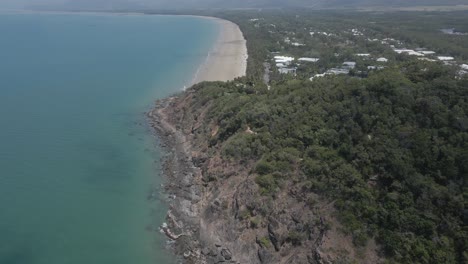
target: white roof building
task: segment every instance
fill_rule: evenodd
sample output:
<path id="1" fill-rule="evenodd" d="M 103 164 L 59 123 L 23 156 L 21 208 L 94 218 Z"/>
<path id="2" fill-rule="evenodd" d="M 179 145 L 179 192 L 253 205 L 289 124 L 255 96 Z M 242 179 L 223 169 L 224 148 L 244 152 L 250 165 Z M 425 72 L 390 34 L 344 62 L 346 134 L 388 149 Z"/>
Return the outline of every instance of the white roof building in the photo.
<path id="1" fill-rule="evenodd" d="M 419 58 L 417 59 L 431 62 L 435 62 L 437 60 L 426 58 Z"/>
<path id="2" fill-rule="evenodd" d="M 333 68 L 329 70 L 326 72 L 329 74 L 349 74 L 350 70 L 349 69 L 339 68 Z"/>
<path id="3" fill-rule="evenodd" d="M 417 52 L 413 50 L 409 49 L 394 49 L 395 52 L 399 54 L 406 53 L 409 55 L 420 56 L 424 56 L 424 54 L 420 52 Z"/>
<path id="4" fill-rule="evenodd" d="M 294 58 L 293 57 L 281 56 L 274 56 L 274 59 L 276 63 L 281 63 L 290 64 L 293 60 L 294 62 Z"/>
<path id="5" fill-rule="evenodd" d="M 310 35 L 313 36 L 316 34 L 321 35 L 327 36 L 331 36 L 333 35 L 332 33 L 322 32 L 318 31 L 320 32 L 310 32 Z"/>
<path id="6" fill-rule="evenodd" d="M 466 64 L 462 64 L 461 67 L 463 70 L 468 70 L 468 65 Z"/>
<path id="7" fill-rule="evenodd" d="M 432 55 L 436 53 L 433 51 L 421 51 L 419 52 L 425 55 Z"/>
<path id="8" fill-rule="evenodd" d="M 363 57 L 368 57 L 371 55 L 367 53 L 359 53 L 357 54 L 356 55 L 356 56 Z"/>
<path id="9" fill-rule="evenodd" d="M 388 62 L 388 59 L 387 59 L 383 57 L 379 58 L 375 61 L 380 62 Z"/>
<path id="10" fill-rule="evenodd" d="M 344 62 L 343 65 L 345 67 L 351 68 L 355 68 L 356 64 L 356 62 Z"/>
<path id="11" fill-rule="evenodd" d="M 279 68 L 278 71 L 279 69 L 279 73 L 284 74 L 296 74 L 296 68 Z"/>
<path id="12" fill-rule="evenodd" d="M 304 46 L 306 45 L 301 43 L 295 42 L 291 43 L 292 46 L 297 46 L 295 47 Z"/>
<path id="13" fill-rule="evenodd" d="M 438 56 L 437 59 L 441 61 L 449 61 L 454 60 L 454 57 L 448 56 Z"/>
<path id="14" fill-rule="evenodd" d="M 312 81 L 314 81 L 312 80 L 318 78 L 323 77 L 330 74 L 331 73 L 325 73 L 321 74 L 317 74 L 310 78 L 309 80 Z"/>
<path id="15" fill-rule="evenodd" d="M 350 74 L 349 73 L 349 69 L 338 68 L 334 68 L 330 69 L 322 74 L 317 74 L 313 76 L 310 78 L 308 79 L 311 81 L 314 79 L 322 77 L 329 75 Z"/>
<path id="16" fill-rule="evenodd" d="M 370 70 L 381 70 L 385 68 L 384 66 L 368 66 L 367 69 Z"/>
<path id="17" fill-rule="evenodd" d="M 299 58 L 298 61 L 305 62 L 318 62 L 319 60 L 319 58 L 312 58 L 302 57 L 304 58 Z"/>
<path id="18" fill-rule="evenodd" d="M 354 36 L 363 36 L 364 34 L 357 29 L 352 29 L 351 31 Z"/>

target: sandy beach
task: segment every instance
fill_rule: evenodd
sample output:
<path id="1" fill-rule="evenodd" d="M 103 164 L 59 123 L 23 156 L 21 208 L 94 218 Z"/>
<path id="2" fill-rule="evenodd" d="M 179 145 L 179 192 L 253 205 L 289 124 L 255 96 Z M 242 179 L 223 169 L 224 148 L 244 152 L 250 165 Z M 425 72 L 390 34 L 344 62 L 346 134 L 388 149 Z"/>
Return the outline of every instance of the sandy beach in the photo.
<path id="1" fill-rule="evenodd" d="M 192 84 L 195 84 L 204 81 L 229 81 L 239 77 L 245 76 L 247 64 L 247 54 L 246 41 L 241 31 L 237 25 L 229 21 L 216 18 L 209 18 L 205 17 L 203 18 L 214 20 L 218 24 L 220 32 L 215 44 L 214 44 L 213 48 L 207 56 L 205 62 L 200 66 L 195 75 Z"/>
<path id="2" fill-rule="evenodd" d="M 156 107 L 148 113 L 149 123 L 155 130 L 161 140 L 161 146 L 168 151 L 168 156 L 162 159 L 162 167 L 166 183 L 163 187 L 170 198 L 166 222 L 161 225 L 160 229 L 173 243 L 171 247 L 182 263 L 237 263 L 228 247 L 222 245 L 216 236 L 210 236 L 211 232 L 206 230 L 205 226 L 204 213 L 206 209 L 209 193 L 206 188 L 201 169 L 194 163 L 192 150 L 193 134 L 189 133 L 179 125 L 180 118 L 179 114 L 184 112 L 185 98 L 193 96 L 193 90 L 189 89 L 177 96 L 157 101 Z M 219 26 L 219 34 L 216 42 L 195 75 L 192 84 L 204 81 L 228 81 L 246 75 L 247 54 L 246 41 L 237 25 L 228 21 L 216 18 L 202 17 L 206 19 L 213 19 Z"/>

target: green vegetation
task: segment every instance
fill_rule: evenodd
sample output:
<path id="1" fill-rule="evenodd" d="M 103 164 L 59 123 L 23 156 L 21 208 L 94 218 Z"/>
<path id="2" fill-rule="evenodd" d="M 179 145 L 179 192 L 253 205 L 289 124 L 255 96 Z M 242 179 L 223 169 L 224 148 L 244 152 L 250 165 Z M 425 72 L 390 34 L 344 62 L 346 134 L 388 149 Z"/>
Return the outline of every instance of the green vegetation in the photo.
<path id="1" fill-rule="evenodd" d="M 259 242 L 262 247 L 266 248 L 270 248 L 272 246 L 269 238 L 267 237 L 263 237 L 259 239 Z"/>
<path id="2" fill-rule="evenodd" d="M 238 152 L 253 154 L 242 156 L 230 156 L 243 163 L 256 158 L 256 181 L 265 195 L 273 194 L 282 181 L 300 180 L 303 192 L 312 191 L 337 200 L 336 204 L 342 223 L 353 236 L 357 245 L 363 245 L 368 237 L 376 235 L 388 254 L 398 262 L 445 263 L 454 263 L 461 259 L 466 246 L 467 233 L 463 228 L 463 195 L 468 193 L 463 188 L 468 170 L 468 79 L 455 80 L 441 68 L 436 66 L 433 70 L 439 77 L 422 81 L 411 81 L 422 72 L 402 71 L 390 69 L 374 74 L 367 79 L 329 78 L 314 82 L 294 80 L 282 83 L 270 91 L 260 91 L 244 100 L 245 91 L 232 84 L 216 85 L 203 84 L 196 89 L 212 90 L 204 96 L 212 96 L 211 118 L 222 125 L 216 144 L 222 144 L 225 149 L 246 148 Z M 245 135 L 245 126 L 250 126 L 257 135 Z M 235 112 L 228 110 L 235 106 L 242 110 Z"/>
<path id="3" fill-rule="evenodd" d="M 375 237 L 385 252 L 390 263 L 466 263 L 468 259 L 468 230 L 466 224 L 465 199 L 468 195 L 466 184 L 468 173 L 468 75 L 460 74 L 458 65 L 420 60 L 409 55 L 397 54 L 385 44 L 373 43 L 365 39 L 389 37 L 401 42 L 410 48 L 423 47 L 454 57 L 461 64 L 468 59 L 467 36 L 444 35 L 438 29 L 468 24 L 466 13 L 405 13 L 379 14 L 333 13 L 308 15 L 299 12 L 261 12 L 228 13 L 221 15 L 240 24 L 249 44 L 248 76 L 230 83 L 203 83 L 193 87 L 195 100 L 201 107 L 210 101 L 207 123 L 219 125 L 219 131 L 215 137 L 208 136 L 211 146 L 221 148 L 225 159 L 245 165 L 255 163 L 252 172 L 263 195 L 274 198 L 285 182 L 294 183 L 304 193 L 315 193 L 334 201 L 342 224 L 357 246 L 365 245 L 368 238 Z M 271 61 L 273 51 L 295 56 L 315 56 L 321 58 L 319 63 L 303 67 L 299 66 L 297 75 L 280 75 L 272 71 L 268 89 L 262 82 L 263 63 Z M 309 77 L 353 58 L 359 66 L 347 75 L 327 76 L 310 81 Z M 383 70 L 362 72 L 370 62 L 355 56 L 359 52 L 366 52 L 376 57 L 384 56 L 390 60 Z M 309 32 L 313 28 L 333 33 L 337 36 L 311 38 Z M 305 47 L 291 47 L 282 43 L 286 33 Z M 298 246 L 304 234 L 292 232 L 287 239 Z M 343 29 L 359 28 L 366 36 L 345 35 Z M 248 127 L 255 133 L 246 133 Z"/>

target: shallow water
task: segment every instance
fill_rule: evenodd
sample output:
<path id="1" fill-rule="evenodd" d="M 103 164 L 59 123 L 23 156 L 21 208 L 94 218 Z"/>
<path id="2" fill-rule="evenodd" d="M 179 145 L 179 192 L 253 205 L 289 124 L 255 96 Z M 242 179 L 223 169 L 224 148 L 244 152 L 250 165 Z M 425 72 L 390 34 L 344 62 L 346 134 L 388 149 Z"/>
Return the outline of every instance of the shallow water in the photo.
<path id="1" fill-rule="evenodd" d="M 1 264 L 83 264 L 104 263 L 121 264 L 172 263 L 173 259 L 165 249 L 165 238 L 155 230 L 164 218 L 166 207 L 156 194 L 151 200 L 151 190 L 161 185 L 159 160 L 161 153 L 145 122 L 144 113 L 155 99 L 170 95 L 191 81 L 192 75 L 203 60 L 215 39 L 217 28 L 213 21 L 190 17 L 150 16 L 44 14 L 0 14 L 0 260 Z"/>

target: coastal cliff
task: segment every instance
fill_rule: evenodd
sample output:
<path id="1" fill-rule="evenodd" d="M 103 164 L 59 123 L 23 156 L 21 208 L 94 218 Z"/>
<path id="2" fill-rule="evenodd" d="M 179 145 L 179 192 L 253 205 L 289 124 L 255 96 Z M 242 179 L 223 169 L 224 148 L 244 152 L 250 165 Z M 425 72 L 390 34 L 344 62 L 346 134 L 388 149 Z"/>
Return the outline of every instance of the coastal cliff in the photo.
<path id="1" fill-rule="evenodd" d="M 225 156 L 225 143 L 215 140 L 220 134 L 220 124 L 211 118 L 212 104 L 201 95 L 206 91 L 204 82 L 176 96 L 158 101 L 156 107 L 148 114 L 151 124 L 157 131 L 162 140 L 162 145 L 169 153 L 164 162 L 164 172 L 167 182 L 165 189 L 170 198 L 170 209 L 163 229 L 169 239 L 175 241 L 174 246 L 175 253 L 183 258 L 183 263 L 325 263 L 352 255 L 368 263 L 378 263 L 378 258 L 375 253 L 375 248 L 368 248 L 365 256 L 357 256 L 363 252 L 354 252 L 351 238 L 342 235 L 337 231 L 339 224 L 333 220 L 333 204 L 325 202 L 317 194 L 302 191 L 296 182 L 290 182 L 273 196 L 263 195 L 260 187 L 256 181 L 256 163 L 237 160 Z M 243 81 L 228 83 L 211 83 L 221 89 L 225 86 L 244 86 Z M 247 126 L 241 133 L 246 135 L 255 136 L 255 132 Z M 326 250 L 333 246 L 333 252 Z"/>
<path id="2" fill-rule="evenodd" d="M 379 17 L 361 19 L 361 14 L 349 19 L 367 29 L 362 41 L 353 42 L 357 29 L 341 17 L 271 13 L 251 14 L 243 12 L 229 15 L 241 28 L 246 37 L 249 50 L 246 76 L 226 82 L 203 82 L 174 97 L 161 101 L 149 115 L 169 154 L 165 160 L 166 190 L 170 198 L 171 209 L 162 230 L 174 243 L 175 252 L 187 263 L 464 263 L 468 255 L 466 245 L 465 175 L 467 171 L 467 75 L 454 64 L 403 56 L 390 49 L 386 40 L 402 42 L 389 37 L 373 48 L 364 44 L 392 33 L 406 39 L 404 34 L 391 24 L 383 29 L 370 29 L 368 21 L 387 19 Z M 279 70 L 284 64 L 270 64 L 278 54 L 294 54 L 298 57 L 310 56 L 311 47 L 323 55 L 316 64 L 294 63 L 293 74 L 284 74 Z M 349 63 L 357 67 L 339 75 L 318 74 L 317 78 L 310 78 L 312 73 L 336 71 L 336 66 Z M 438 32 L 427 37 L 428 43 L 436 43 L 442 49 L 463 51 L 451 42 L 436 42 Z M 326 19 L 327 37 L 316 38 L 308 28 L 323 23 Z M 387 67 L 366 67 L 371 57 L 376 60 L 386 59 Z M 294 35 L 296 45 L 280 46 L 282 42 L 289 44 Z M 358 51 L 370 49 L 364 60 Z M 329 36 L 338 37 L 339 41 L 330 41 Z M 412 25 L 403 14 L 399 17 Z M 341 53 L 344 43 L 350 46 Z"/>

